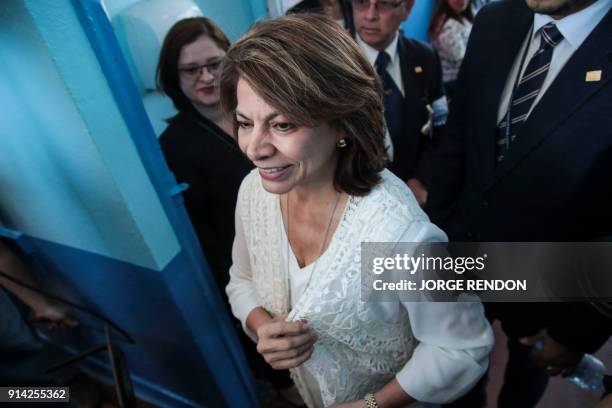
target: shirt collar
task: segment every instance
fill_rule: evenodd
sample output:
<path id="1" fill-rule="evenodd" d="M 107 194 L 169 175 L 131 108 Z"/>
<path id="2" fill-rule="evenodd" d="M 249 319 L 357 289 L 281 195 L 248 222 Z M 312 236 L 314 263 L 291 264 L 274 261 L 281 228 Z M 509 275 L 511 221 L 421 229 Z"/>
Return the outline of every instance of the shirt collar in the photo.
<path id="1" fill-rule="evenodd" d="M 550 22 L 554 22 L 566 41 L 575 49 L 579 48 L 588 36 L 603 18 L 612 6 L 612 0 L 598 0 L 586 8 L 576 13 L 571 14 L 559 20 L 555 20 L 551 16 L 537 13 L 534 15 L 533 34 L 535 36 L 539 29 Z"/>
<path id="2" fill-rule="evenodd" d="M 379 53 L 379 51 L 369 45 L 362 40 L 357 33 L 356 37 L 358 45 L 362 48 L 366 55 L 368 60 L 373 67 L 374 65 Z M 399 33 L 398 31 L 388 47 L 385 50 L 389 55 L 391 59 L 390 62 L 391 65 L 395 63 L 395 59 L 397 58 L 397 48 Z"/>

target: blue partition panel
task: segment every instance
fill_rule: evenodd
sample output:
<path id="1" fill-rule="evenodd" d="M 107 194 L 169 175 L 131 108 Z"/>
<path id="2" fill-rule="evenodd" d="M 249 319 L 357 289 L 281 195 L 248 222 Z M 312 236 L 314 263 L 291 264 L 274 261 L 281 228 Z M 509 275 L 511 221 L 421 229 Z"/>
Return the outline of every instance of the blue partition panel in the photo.
<path id="1" fill-rule="evenodd" d="M 253 382 L 233 328 L 183 206 L 180 191 L 166 165 L 132 79 L 129 74 L 101 0 L 14 0 L 0 4 L 0 59 L 4 71 L 0 79 L 0 102 L 6 114 L 0 122 L 0 213 L 1 234 L 11 237 L 36 261 L 40 281 L 50 290 L 109 318 L 135 341 L 133 345 L 115 331 L 113 336 L 119 347 L 125 352 L 138 396 L 161 406 L 213 406 L 248 407 L 257 405 Z M 80 312 L 81 326 L 52 340 L 74 353 L 104 341 L 101 322 Z M 101 355 L 88 359 L 83 369 L 109 383 L 111 377 L 106 357 Z"/>
<path id="2" fill-rule="evenodd" d="M 416 0 L 412 10 L 407 20 L 401 24 L 402 29 L 407 37 L 417 39 L 426 42 L 428 41 L 428 35 L 427 31 L 436 1 L 434 0 Z"/>

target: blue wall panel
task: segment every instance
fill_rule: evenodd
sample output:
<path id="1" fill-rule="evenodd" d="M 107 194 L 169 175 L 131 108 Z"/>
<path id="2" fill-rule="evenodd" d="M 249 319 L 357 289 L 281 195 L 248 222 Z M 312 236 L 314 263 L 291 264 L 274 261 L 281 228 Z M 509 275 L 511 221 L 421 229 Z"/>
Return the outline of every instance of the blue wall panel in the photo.
<path id="1" fill-rule="evenodd" d="M 11 114 L 0 122 L 0 218 L 2 225 L 26 234 L 20 241 L 40 265 L 41 278 L 53 291 L 95 309 L 120 325 L 137 341 L 135 345 L 123 344 L 140 396 L 163 406 L 224 406 L 247 407 L 256 405 L 253 385 L 232 326 L 198 244 L 179 195 L 179 189 L 167 168 L 100 0 L 17 0 L 0 4 L 0 60 L 7 69 L 0 78 L 0 102 Z M 83 324 L 65 339 L 69 350 L 76 351 L 103 339 L 99 323 L 82 315 Z M 111 375 L 102 357 L 88 361 L 87 371 L 109 381 Z"/>
<path id="2" fill-rule="evenodd" d="M 435 5 L 435 0 L 416 0 L 413 8 L 408 18 L 401 26 L 406 36 L 412 38 L 427 42 L 428 40 L 428 36 L 427 31 L 433 10 Z"/>
<path id="3" fill-rule="evenodd" d="M 38 267 L 40 281 L 47 282 L 46 289 L 73 302 L 98 312 L 120 327 L 134 340 L 134 345 L 125 341 L 119 332 L 113 331 L 113 340 L 126 353 L 134 384 L 139 396 L 162 406 L 225 406 L 210 374 L 204 356 L 199 349 L 201 340 L 194 337 L 191 326 L 204 326 L 212 329 L 216 326 L 205 313 L 200 312 L 206 308 L 201 303 L 204 295 L 183 256 L 177 256 L 162 272 L 136 266 L 110 258 L 39 239 L 28 237 L 23 237 L 16 242 L 23 244 Z M 101 321 L 82 312 L 71 310 L 82 324 L 78 327 L 65 333 L 51 332 L 52 339 L 72 351 L 83 351 L 102 342 L 103 325 Z M 110 380 L 107 358 L 103 352 L 89 359 L 83 368 L 90 374 Z M 230 372 L 226 380 L 238 382 Z M 192 308 L 199 304 L 199 309 Z"/>

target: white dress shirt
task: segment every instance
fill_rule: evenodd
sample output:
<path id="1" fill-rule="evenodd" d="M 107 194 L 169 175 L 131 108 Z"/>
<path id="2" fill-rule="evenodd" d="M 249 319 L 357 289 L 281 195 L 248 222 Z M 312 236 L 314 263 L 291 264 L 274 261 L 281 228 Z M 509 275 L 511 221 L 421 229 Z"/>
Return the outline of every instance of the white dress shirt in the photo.
<path id="1" fill-rule="evenodd" d="M 385 50 L 390 57 L 390 62 L 387 66 L 386 69 L 400 91 L 403 98 L 404 94 L 404 87 L 402 79 L 399 55 L 397 48 L 399 35 L 399 31 L 395 36 L 391 43 Z M 375 63 L 379 53 L 380 52 L 364 42 L 357 33 L 356 35 L 356 40 L 358 44 L 364 52 L 368 60 L 373 67 L 375 67 Z M 394 150 L 392 140 L 388 128 L 386 128 L 385 135 L 385 146 L 390 160 L 394 161 Z"/>
<path id="2" fill-rule="evenodd" d="M 526 57 L 520 72 L 522 76 L 531 58 L 540 47 L 540 35 L 539 31 L 542 27 L 550 22 L 554 22 L 563 36 L 563 40 L 555 47 L 549 69 L 542 87 L 531 108 L 530 113 L 540 100 L 567 62 L 612 7 L 612 0 L 598 0 L 588 7 L 578 12 L 569 15 L 556 21 L 550 15 L 535 14 L 532 28 L 525 39 L 519 53 L 516 58 L 512 69 L 505 86 L 498 112 L 498 123 L 505 117 L 521 61 L 530 37 L 531 39 Z"/>

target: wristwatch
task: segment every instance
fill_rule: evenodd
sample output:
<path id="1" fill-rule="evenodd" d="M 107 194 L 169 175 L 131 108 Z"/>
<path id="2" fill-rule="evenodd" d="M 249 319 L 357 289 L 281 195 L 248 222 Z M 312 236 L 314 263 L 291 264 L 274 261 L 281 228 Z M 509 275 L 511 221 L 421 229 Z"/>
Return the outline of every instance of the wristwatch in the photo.
<path id="1" fill-rule="evenodd" d="M 364 399 L 365 405 L 366 408 L 378 408 L 378 405 L 374 396 L 372 393 L 368 393 L 370 394 L 365 395 Z"/>

